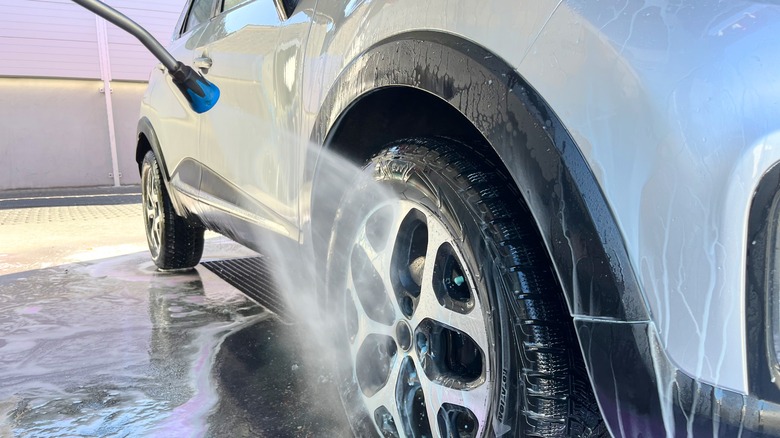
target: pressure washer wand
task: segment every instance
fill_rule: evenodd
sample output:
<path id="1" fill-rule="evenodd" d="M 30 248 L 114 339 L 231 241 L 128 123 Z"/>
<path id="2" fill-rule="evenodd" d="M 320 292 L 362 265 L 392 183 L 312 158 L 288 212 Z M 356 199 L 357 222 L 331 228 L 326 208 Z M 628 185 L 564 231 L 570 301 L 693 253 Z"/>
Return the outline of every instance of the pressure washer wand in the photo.
<path id="1" fill-rule="evenodd" d="M 98 0 L 72 0 L 77 4 L 100 16 L 124 30 L 138 39 L 164 66 L 171 75 L 174 83 L 185 97 L 194 111 L 198 113 L 203 113 L 211 109 L 218 101 L 220 94 L 219 89 L 192 68 L 178 61 L 145 29 L 126 16 L 102 2 Z"/>

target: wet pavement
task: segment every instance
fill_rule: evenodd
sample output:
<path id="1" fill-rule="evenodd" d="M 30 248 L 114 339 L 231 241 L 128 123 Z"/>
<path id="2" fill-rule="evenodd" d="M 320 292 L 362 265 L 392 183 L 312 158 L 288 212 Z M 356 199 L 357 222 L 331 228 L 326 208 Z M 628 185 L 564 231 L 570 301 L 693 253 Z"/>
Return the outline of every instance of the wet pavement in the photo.
<path id="1" fill-rule="evenodd" d="M 14 264 L 14 246 L 25 240 L 8 224 L 0 224 L 0 255 L 6 263 L 6 275 L 0 275 L 0 436 L 108 436 L 213 437 L 350 436 L 330 370 L 320 361 L 317 349 L 301 325 L 282 318 L 251 300 L 202 266 L 185 273 L 157 273 L 146 251 L 129 251 L 140 243 L 136 232 L 124 234 L 124 240 L 105 245 L 86 260 L 51 252 L 52 266 L 23 270 L 24 265 Z M 203 260 L 259 256 L 223 237 L 208 238 Z M 35 266 L 47 263 L 45 247 L 33 256 Z M 115 217 L 117 229 L 136 227 Z"/>

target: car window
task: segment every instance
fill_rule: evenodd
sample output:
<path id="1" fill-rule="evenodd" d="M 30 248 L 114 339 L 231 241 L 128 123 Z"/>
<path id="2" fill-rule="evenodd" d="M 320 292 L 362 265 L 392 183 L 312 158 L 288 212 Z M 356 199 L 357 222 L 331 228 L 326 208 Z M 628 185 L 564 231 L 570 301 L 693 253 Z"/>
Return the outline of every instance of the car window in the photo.
<path id="1" fill-rule="evenodd" d="M 221 11 L 226 11 L 234 8 L 240 5 L 248 2 L 252 0 L 223 0 L 222 4 L 222 8 Z"/>
<path id="2" fill-rule="evenodd" d="M 185 33 L 197 27 L 201 24 L 208 21 L 212 16 L 214 1 L 212 0 L 193 0 L 192 5 L 187 16 L 185 26 L 183 33 Z"/>
<path id="3" fill-rule="evenodd" d="M 265 0 L 268 1 L 272 1 L 276 3 L 280 14 L 284 13 L 285 17 L 289 17 L 294 11 L 299 1 L 300 0 Z M 220 0 L 221 6 L 219 9 L 220 12 L 228 11 L 241 5 L 256 0 Z"/>
<path id="4" fill-rule="evenodd" d="M 290 17 L 293 13 L 299 2 L 299 0 L 276 0 L 281 2 L 282 6 L 283 9 L 286 15 L 286 17 Z"/>

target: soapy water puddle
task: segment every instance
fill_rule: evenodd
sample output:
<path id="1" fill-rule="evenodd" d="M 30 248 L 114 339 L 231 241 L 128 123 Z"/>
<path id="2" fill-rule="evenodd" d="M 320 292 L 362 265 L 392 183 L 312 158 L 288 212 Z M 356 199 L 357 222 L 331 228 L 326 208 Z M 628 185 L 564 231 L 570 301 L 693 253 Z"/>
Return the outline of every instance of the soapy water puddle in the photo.
<path id="1" fill-rule="evenodd" d="M 347 436 L 349 432 L 332 375 L 324 366 L 303 353 L 312 347 L 303 345 L 302 331 L 294 324 L 285 323 L 203 268 L 184 273 L 160 273 L 155 270 L 146 252 L 88 263 L 79 263 L 0 277 L 0 436 L 38 437 L 43 436 L 160 436 L 171 437 L 230 436 Z"/>

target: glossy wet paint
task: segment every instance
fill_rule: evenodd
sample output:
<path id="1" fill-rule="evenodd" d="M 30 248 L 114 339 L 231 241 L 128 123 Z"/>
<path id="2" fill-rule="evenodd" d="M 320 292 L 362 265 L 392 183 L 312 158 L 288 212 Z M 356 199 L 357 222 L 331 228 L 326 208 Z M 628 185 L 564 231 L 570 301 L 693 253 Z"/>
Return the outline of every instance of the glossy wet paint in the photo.
<path id="1" fill-rule="evenodd" d="M 350 434 L 331 375 L 316 358 L 298 325 L 283 320 L 255 303 L 202 267 L 186 273 L 157 273 L 146 252 L 85 263 L 77 263 L 0 277 L 0 435 L 29 436 L 342 436 Z M 207 256 L 234 255 L 246 251 L 228 241 L 215 246 L 213 241 L 207 242 Z"/>

